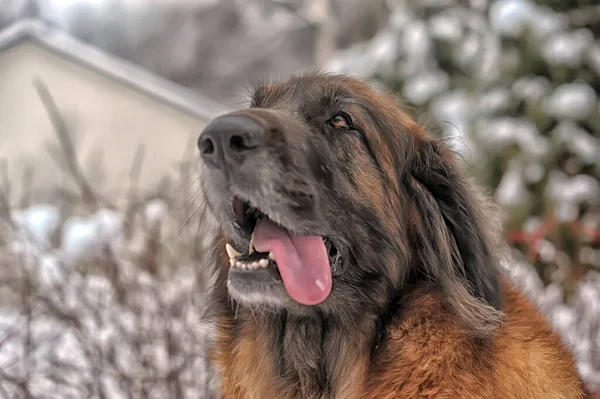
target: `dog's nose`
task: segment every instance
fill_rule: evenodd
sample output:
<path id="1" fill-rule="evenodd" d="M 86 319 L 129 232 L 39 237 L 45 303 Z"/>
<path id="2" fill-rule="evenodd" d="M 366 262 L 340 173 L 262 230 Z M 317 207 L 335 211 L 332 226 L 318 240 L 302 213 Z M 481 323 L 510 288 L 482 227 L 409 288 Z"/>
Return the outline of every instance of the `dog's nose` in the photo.
<path id="1" fill-rule="evenodd" d="M 201 134 L 198 140 L 198 147 L 200 151 L 202 159 L 209 165 L 222 169 L 227 165 L 234 166 L 240 166 L 246 159 L 246 158 L 259 151 L 262 146 L 264 138 L 264 130 L 260 124 L 247 116 L 239 115 L 228 115 L 217 118 L 207 126 Z"/>

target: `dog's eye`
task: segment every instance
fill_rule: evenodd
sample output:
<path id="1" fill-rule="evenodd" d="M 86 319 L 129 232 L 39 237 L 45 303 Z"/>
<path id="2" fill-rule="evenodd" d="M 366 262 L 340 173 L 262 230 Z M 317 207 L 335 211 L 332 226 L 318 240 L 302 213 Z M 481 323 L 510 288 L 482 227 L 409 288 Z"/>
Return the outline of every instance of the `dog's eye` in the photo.
<path id="1" fill-rule="evenodd" d="M 345 114 L 341 113 L 339 113 L 329 120 L 328 123 L 335 128 L 348 130 L 352 128 L 351 122 L 349 117 Z"/>

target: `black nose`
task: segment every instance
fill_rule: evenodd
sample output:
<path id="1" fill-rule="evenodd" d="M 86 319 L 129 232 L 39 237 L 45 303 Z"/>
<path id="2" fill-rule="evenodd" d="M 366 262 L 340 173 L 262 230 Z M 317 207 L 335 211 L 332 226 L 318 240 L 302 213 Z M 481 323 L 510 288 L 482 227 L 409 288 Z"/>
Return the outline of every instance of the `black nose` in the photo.
<path id="1" fill-rule="evenodd" d="M 203 161 L 214 167 L 223 168 L 227 165 L 232 166 L 239 166 L 250 156 L 258 152 L 262 146 L 264 138 L 264 129 L 255 121 L 247 116 L 237 115 L 228 115 L 217 118 L 206 127 L 198 139 L 198 145 Z"/>

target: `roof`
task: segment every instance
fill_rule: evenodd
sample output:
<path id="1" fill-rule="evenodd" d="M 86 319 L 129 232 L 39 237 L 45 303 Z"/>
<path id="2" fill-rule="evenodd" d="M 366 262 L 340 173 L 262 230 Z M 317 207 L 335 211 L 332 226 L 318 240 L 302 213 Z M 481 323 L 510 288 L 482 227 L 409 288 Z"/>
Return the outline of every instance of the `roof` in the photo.
<path id="1" fill-rule="evenodd" d="M 108 77 L 187 113 L 205 120 L 209 120 L 222 113 L 227 111 L 227 107 L 200 94 L 166 79 L 146 69 L 107 53 L 91 45 L 84 43 L 65 32 L 42 21 L 34 19 L 24 19 L 14 23 L 0 32 L 0 52 L 27 40 L 34 42 L 46 49 L 67 59 Z"/>

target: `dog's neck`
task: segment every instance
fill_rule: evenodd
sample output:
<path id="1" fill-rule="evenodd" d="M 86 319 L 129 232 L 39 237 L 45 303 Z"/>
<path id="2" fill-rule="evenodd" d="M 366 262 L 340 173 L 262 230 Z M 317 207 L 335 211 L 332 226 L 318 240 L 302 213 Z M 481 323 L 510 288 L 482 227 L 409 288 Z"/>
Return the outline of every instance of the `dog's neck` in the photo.
<path id="1" fill-rule="evenodd" d="M 274 313 L 252 311 L 246 308 L 235 309 L 229 305 L 224 321 L 220 328 L 220 347 L 237 348 L 226 355 L 232 357 L 225 366 L 231 372 L 239 375 L 228 375 L 224 377 L 242 379 L 253 378 L 256 394 L 260 395 L 261 380 L 283 398 L 295 398 L 348 397 L 361 383 L 360 378 L 364 373 L 370 349 L 375 322 L 364 318 L 353 320 L 341 320 L 316 314 L 309 316 L 297 316 L 284 311 Z M 240 376 L 243 373 L 255 374 L 254 377 Z"/>

